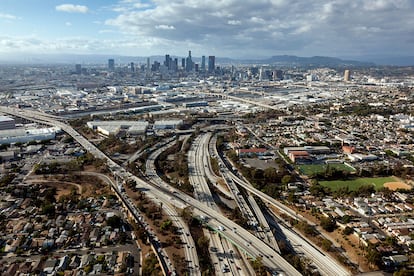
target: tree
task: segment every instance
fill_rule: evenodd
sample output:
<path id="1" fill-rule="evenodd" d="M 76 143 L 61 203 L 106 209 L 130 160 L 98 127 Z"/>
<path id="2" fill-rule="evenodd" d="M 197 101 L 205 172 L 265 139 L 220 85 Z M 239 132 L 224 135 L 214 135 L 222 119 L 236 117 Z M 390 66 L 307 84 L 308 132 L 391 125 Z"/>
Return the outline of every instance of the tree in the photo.
<path id="1" fill-rule="evenodd" d="M 167 220 L 165 221 L 161 224 L 160 229 L 161 231 L 165 231 L 170 229 L 172 225 L 172 221 L 171 220 Z"/>
<path id="2" fill-rule="evenodd" d="M 107 225 L 113 228 L 120 228 L 122 224 L 122 220 L 119 216 L 115 215 L 110 217 L 109 217 L 106 222 L 107 222 Z"/>
<path id="3" fill-rule="evenodd" d="M 323 217 L 321 220 L 321 226 L 325 231 L 329 232 L 333 232 L 336 228 L 336 222 L 334 218 L 330 216 L 328 217 Z"/>
<path id="4" fill-rule="evenodd" d="M 343 230 L 343 232 L 342 230 L 343 235 L 349 235 L 353 233 L 354 232 L 353 228 L 346 226 Z"/>
<path id="5" fill-rule="evenodd" d="M 276 169 L 271 167 L 269 167 L 264 170 L 264 178 L 269 181 L 271 182 L 275 182 L 274 181 L 277 177 L 278 176 L 277 173 Z"/>
<path id="6" fill-rule="evenodd" d="M 287 185 L 289 183 L 293 181 L 293 177 L 290 175 L 285 175 L 283 176 L 281 181 L 283 185 Z"/>
<path id="7" fill-rule="evenodd" d="M 290 191 L 288 195 L 288 196 L 287 200 L 291 203 L 296 203 L 298 202 L 298 198 L 293 191 Z"/>
<path id="8" fill-rule="evenodd" d="M 197 240 L 197 244 L 199 248 L 209 248 L 209 238 L 203 235 L 204 236 L 202 236 Z"/>
<path id="9" fill-rule="evenodd" d="M 330 250 L 332 246 L 332 242 L 331 241 L 327 239 L 323 239 L 321 245 L 322 247 L 325 251 L 329 251 Z"/>
<path id="10" fill-rule="evenodd" d="M 312 185 L 309 190 L 311 194 L 312 195 L 318 197 L 324 197 L 330 193 L 330 189 L 319 184 L 314 184 L 316 185 Z"/>
<path id="11" fill-rule="evenodd" d="M 255 275 L 266 276 L 267 274 L 266 267 L 264 265 L 261 257 L 259 257 L 252 261 L 252 266 L 255 272 Z"/>
<path id="12" fill-rule="evenodd" d="M 360 196 L 368 196 L 374 193 L 375 193 L 375 189 L 374 185 L 363 185 L 358 188 L 357 192 L 359 195 Z"/>
<path id="13" fill-rule="evenodd" d="M 377 265 L 380 264 L 381 260 L 381 254 L 374 248 L 369 246 L 368 251 L 366 256 L 369 263 L 373 265 Z"/>

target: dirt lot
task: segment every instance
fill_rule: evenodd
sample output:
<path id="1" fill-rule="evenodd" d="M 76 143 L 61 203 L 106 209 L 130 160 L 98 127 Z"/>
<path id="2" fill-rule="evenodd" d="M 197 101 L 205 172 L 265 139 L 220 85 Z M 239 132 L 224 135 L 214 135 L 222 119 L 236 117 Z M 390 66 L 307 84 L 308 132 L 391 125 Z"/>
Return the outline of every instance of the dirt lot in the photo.
<path id="1" fill-rule="evenodd" d="M 394 191 L 398 189 L 404 189 L 411 190 L 412 188 L 411 186 L 405 183 L 401 182 L 388 182 L 384 184 L 384 187 L 388 188 L 393 191 Z"/>
<path id="2" fill-rule="evenodd" d="M 28 182 L 33 183 L 41 184 L 50 187 L 56 188 L 56 198 L 58 201 L 60 197 L 64 195 L 68 195 L 75 189 L 78 194 L 83 198 L 99 196 L 100 195 L 110 193 L 110 188 L 95 177 L 91 176 L 51 176 L 35 175 L 31 175 L 27 180 Z"/>

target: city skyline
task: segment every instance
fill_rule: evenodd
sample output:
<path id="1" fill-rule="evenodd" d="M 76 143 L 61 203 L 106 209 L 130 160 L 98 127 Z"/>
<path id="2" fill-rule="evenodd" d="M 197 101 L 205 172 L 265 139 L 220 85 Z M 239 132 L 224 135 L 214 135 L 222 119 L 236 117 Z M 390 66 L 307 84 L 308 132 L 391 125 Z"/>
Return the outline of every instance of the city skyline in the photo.
<path id="1" fill-rule="evenodd" d="M 270 0 L 266 1 L 245 1 L 241 4 L 235 1 L 198 1 L 194 0 L 174 1 L 159 0 L 155 1 L 122 0 L 100 1 L 54 1 L 50 0 L 38 1 L 14 1 L 6 0 L 0 9 L 0 22 L 4 27 L 0 40 L 0 58 L 34 54 L 76 54 L 85 55 L 92 54 L 148 56 L 171 52 L 178 56 L 186 56 L 187 49 L 192 49 L 199 56 L 213 54 L 217 56 L 235 58 L 260 58 L 283 54 L 303 56 L 321 55 L 339 57 L 385 56 L 412 56 L 414 31 L 412 22 L 414 21 L 414 3 L 408 0 L 392 1 L 388 0 L 368 1 L 328 1 L 320 0 L 310 3 L 303 1 Z"/>

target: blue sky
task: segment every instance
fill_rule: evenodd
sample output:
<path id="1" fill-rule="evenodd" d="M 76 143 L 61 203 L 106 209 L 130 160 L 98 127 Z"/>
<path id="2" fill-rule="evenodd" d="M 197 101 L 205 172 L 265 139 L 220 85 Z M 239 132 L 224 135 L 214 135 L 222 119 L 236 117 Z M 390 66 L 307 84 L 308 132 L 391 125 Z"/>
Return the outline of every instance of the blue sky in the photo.
<path id="1" fill-rule="evenodd" d="M 414 43 L 414 1 L 410 0 L 266 0 L 156 0 L 149 1 L 131 0 L 85 0 L 81 1 L 41 0 L 0 0 L 0 56 L 40 54 L 110 54 L 144 56 L 168 54 L 186 56 L 188 49 L 192 50 L 194 56 L 211 55 L 240 58 L 249 57 L 265 57 L 281 54 L 293 54 L 303 56 L 322 55 L 339 57 L 373 55 L 413 55 Z"/>

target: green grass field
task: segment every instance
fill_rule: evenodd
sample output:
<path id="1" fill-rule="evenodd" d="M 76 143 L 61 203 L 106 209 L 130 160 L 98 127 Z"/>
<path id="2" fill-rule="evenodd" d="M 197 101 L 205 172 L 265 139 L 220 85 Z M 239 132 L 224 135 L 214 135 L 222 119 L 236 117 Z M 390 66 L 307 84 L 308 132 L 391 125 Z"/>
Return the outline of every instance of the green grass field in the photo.
<path id="1" fill-rule="evenodd" d="M 399 180 L 393 177 L 377 177 L 375 178 L 357 178 L 353 180 L 347 180 L 343 181 L 339 180 L 329 181 L 320 181 L 319 184 L 323 186 L 331 188 L 332 191 L 335 191 L 342 187 L 346 187 L 347 186 L 350 191 L 354 191 L 358 189 L 360 186 L 365 185 L 374 185 L 376 190 L 378 190 L 383 187 L 383 184 L 389 182 L 396 182 Z"/>
<path id="2" fill-rule="evenodd" d="M 305 175 L 311 175 L 319 173 L 324 173 L 326 170 L 328 165 L 324 164 L 316 165 L 312 164 L 314 165 L 299 165 L 298 167 L 300 172 Z M 330 167 L 340 171 L 344 171 L 353 172 L 356 170 L 344 164 L 338 164 L 334 163 L 336 164 L 329 164 Z"/>

